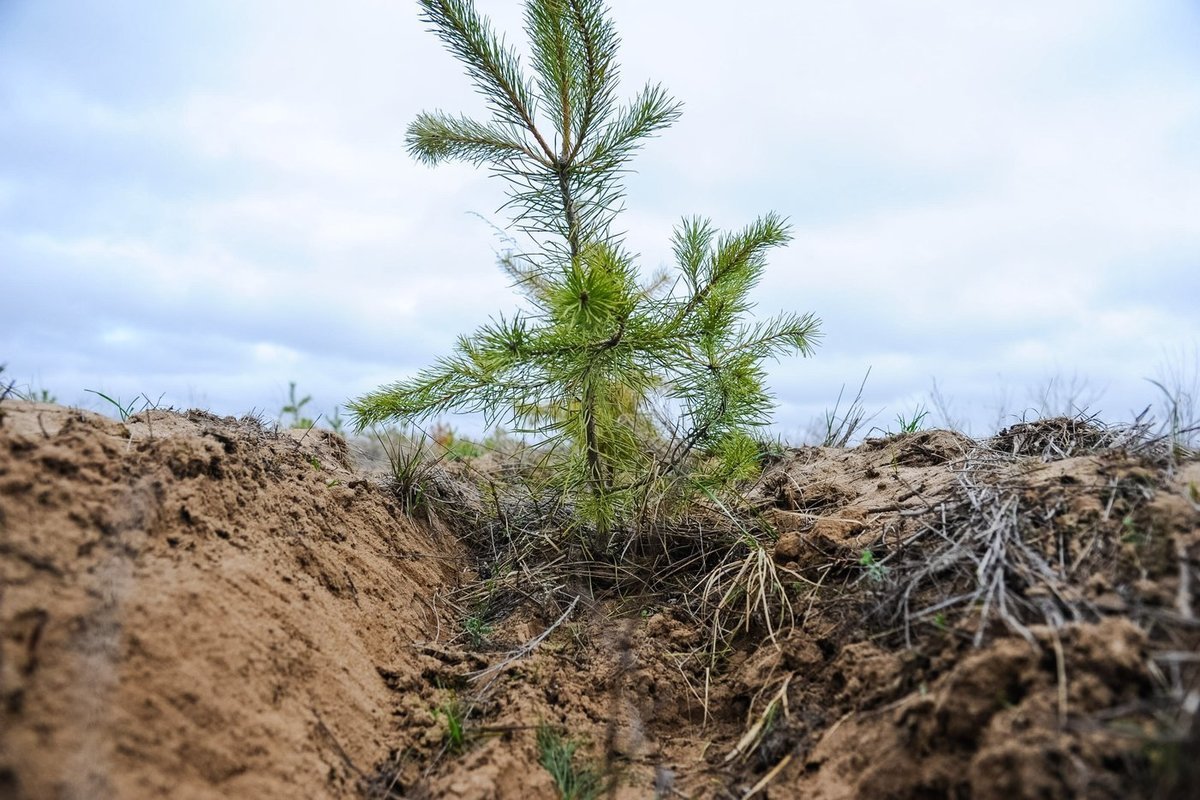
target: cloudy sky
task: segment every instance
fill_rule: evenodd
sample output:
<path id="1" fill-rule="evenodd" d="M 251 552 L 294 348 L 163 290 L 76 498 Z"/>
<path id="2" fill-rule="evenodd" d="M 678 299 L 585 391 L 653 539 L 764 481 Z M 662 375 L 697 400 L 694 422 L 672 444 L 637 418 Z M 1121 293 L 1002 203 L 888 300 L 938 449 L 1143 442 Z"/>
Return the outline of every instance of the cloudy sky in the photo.
<path id="1" fill-rule="evenodd" d="M 1147 379 L 1174 369 L 1194 377 L 1200 327 L 1200 4 L 1193 0 L 1015 0 L 999 3 L 779 0 L 612 0 L 628 95 L 652 78 L 685 103 L 683 118 L 637 158 L 621 223 L 647 271 L 670 263 L 669 233 L 681 216 L 699 214 L 732 229 L 771 209 L 790 217 L 796 239 L 774 255 L 757 295 L 761 311 L 812 311 L 824 320 L 824 339 L 816 357 L 772 366 L 778 430 L 794 439 L 871 369 L 864 398 L 882 428 L 928 401 L 935 380 L 955 419 L 980 434 L 993 430 L 999 414 L 1021 415 L 1047 393 L 1120 420 L 1155 399 Z M 464 332 L 518 303 L 494 262 L 504 185 L 467 166 L 422 167 L 404 153 L 404 128 L 422 110 L 479 112 L 483 107 L 456 63 L 423 27 L 410 0 L 0 0 L 0 361 L 20 386 L 51 392 L 59 401 L 101 409 L 91 390 L 228 414 L 279 410 L 294 379 L 319 412 L 428 364 Z M 520 43 L 521 4 L 513 0 L 478 0 L 479 8 Z"/>

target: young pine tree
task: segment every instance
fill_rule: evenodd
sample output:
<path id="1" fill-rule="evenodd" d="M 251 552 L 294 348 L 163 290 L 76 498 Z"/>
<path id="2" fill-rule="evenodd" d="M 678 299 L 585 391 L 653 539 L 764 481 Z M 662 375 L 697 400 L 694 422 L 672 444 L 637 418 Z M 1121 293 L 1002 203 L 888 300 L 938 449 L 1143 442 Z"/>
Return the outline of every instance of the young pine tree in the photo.
<path id="1" fill-rule="evenodd" d="M 529 299 L 530 310 L 499 318 L 458 341 L 454 352 L 412 378 L 373 391 L 349 405 L 356 429 L 387 421 L 415 421 L 452 411 L 482 412 L 489 422 L 506 421 L 568 444 L 569 455 L 556 475 L 598 532 L 593 546 L 606 548 L 614 525 L 656 477 L 685 473 L 697 453 L 708 454 L 720 477 L 736 476 L 757 458 L 757 448 L 747 431 L 767 422 L 772 403 L 763 386 L 763 359 L 810 353 L 820 324 L 812 315 L 784 314 L 764 321 L 748 322 L 749 294 L 764 269 L 766 252 L 790 239 L 785 221 L 771 212 L 739 232 L 719 233 L 705 219 L 684 219 L 673 235 L 678 274 L 673 282 L 663 275 L 643 286 L 612 222 L 621 207 L 623 171 L 643 142 L 678 119 L 680 106 L 659 85 L 648 85 L 627 104 L 617 103 L 617 37 L 602 0 L 526 0 L 525 27 L 530 41 L 532 77 L 470 0 L 420 0 L 424 20 L 459 60 L 486 101 L 492 118 L 482 121 L 439 111 L 421 114 L 408 128 L 409 152 L 429 165 L 453 159 L 486 166 L 509 184 L 514 223 L 533 242 L 529 252 L 504 258 L 502 265 Z M 651 403 L 664 404 L 679 414 L 663 447 L 647 447 Z"/>

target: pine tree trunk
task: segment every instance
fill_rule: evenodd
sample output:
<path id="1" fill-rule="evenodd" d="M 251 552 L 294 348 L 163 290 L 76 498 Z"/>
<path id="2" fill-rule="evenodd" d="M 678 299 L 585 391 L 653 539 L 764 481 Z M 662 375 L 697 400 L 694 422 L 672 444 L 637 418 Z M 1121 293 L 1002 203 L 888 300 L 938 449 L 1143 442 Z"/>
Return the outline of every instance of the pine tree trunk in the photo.
<path id="1" fill-rule="evenodd" d="M 603 508 L 608 502 L 609 487 L 605 477 L 605 466 L 595 422 L 596 400 L 593 387 L 590 380 L 585 382 L 583 400 L 581 409 L 585 416 L 585 450 L 590 490 L 598 510 Z M 596 537 L 592 547 L 598 550 L 607 549 L 610 529 L 606 514 L 602 511 L 596 515 Z"/>

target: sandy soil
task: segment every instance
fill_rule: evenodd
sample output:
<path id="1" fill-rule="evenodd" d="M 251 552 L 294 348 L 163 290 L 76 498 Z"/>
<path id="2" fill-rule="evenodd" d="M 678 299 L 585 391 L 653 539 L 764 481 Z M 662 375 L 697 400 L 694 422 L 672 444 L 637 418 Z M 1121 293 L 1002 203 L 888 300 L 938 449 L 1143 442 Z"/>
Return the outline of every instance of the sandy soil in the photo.
<path id="1" fill-rule="evenodd" d="M 409 518 L 386 481 L 357 468 L 341 438 L 322 432 L 280 431 L 254 420 L 152 411 L 122 422 L 55 406 L 6 401 L 0 407 L 0 798 L 559 797 L 537 754 L 536 728 L 547 724 L 575 738 L 613 797 L 768 798 L 1180 798 L 1200 796 L 1199 659 L 1200 464 L 1137 451 L 1053 424 L 1015 428 L 984 444 L 941 430 L 870 441 L 852 450 L 805 448 L 775 456 L 745 499 L 769 537 L 767 560 L 782 578 L 791 612 L 780 626 L 716 603 L 702 572 L 689 577 L 695 591 L 649 588 L 499 571 L 495 528 L 485 549 L 453 513 L 480 501 L 479 470 L 438 473 L 444 502 Z M 447 744 L 447 717 L 465 721 L 462 747 Z M 978 575 L 1004 589 L 978 594 Z M 717 553 L 706 570 L 741 555 Z"/>
<path id="2" fill-rule="evenodd" d="M 386 758 L 396 734 L 397 685 L 420 675 L 423 663 L 412 644 L 438 635 L 427 588 L 453 585 L 459 570 L 454 543 L 406 521 L 384 491 L 352 472 L 341 440 L 315 431 L 305 437 L 274 433 L 256 422 L 159 412 L 138 415 L 126 424 L 58 407 L 5 403 L 0 438 L 0 690 L 0 795 L 33 798 L 168 797 L 176 798 L 353 796 L 360 770 Z"/>

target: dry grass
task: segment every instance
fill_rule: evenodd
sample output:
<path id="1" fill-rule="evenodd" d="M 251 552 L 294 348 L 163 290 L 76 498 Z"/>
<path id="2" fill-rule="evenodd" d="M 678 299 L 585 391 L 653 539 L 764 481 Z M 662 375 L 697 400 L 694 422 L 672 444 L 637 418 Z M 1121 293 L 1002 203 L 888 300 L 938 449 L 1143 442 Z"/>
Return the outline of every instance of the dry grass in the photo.
<path id="1" fill-rule="evenodd" d="M 948 618 L 965 613 L 976 617 L 973 639 L 977 646 L 995 625 L 1032 641 L 1031 625 L 1045 625 L 1055 630 L 1067 623 L 1098 619 L 1098 613 L 1080 590 L 1084 578 L 1096 566 L 1098 533 L 1084 546 L 1065 542 L 1066 532 L 1054 523 L 1066 504 L 1067 492 L 1032 491 L 1026 473 L 1030 463 L 1046 463 L 1080 455 L 1118 452 L 1154 463 L 1165 457 L 1164 441 L 1152 433 L 1153 426 L 1145 420 L 1126 426 L 1102 426 L 1091 417 L 1057 418 L 1015 425 L 967 452 L 955 466 L 955 490 L 922 517 L 922 529 L 886 559 L 889 574 L 884 611 L 887 619 L 902 626 L 905 644 L 911 645 L 914 623 L 945 625 Z M 1135 507 L 1152 497 L 1152 487 L 1135 482 L 1115 483 L 1109 486 L 1071 490 L 1104 493 L 1105 518 L 1111 518 L 1118 499 L 1124 507 Z"/>

